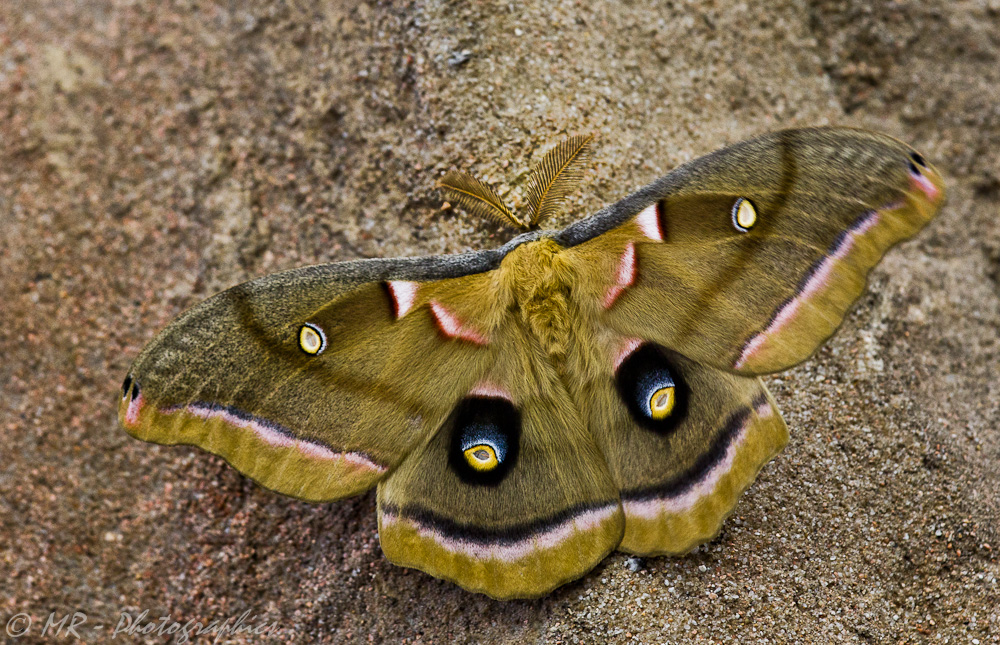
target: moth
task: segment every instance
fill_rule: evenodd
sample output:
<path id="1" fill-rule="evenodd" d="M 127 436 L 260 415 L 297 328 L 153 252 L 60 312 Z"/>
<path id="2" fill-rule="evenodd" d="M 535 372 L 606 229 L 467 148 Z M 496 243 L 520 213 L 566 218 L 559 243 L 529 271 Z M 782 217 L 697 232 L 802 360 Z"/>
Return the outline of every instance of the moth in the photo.
<path id="1" fill-rule="evenodd" d="M 785 130 L 733 145 L 688 163 L 619 201 L 560 231 L 531 230 L 496 249 L 446 256 L 352 261 L 300 268 L 249 281 L 210 298 L 181 315 L 144 348 L 123 380 L 119 422 L 133 437 L 162 444 L 190 444 L 209 451 L 268 489 L 314 503 L 335 500 L 376 488 L 379 543 L 388 559 L 499 599 L 536 597 L 585 574 L 614 550 L 643 555 L 684 553 L 715 536 L 742 493 L 789 439 L 786 424 L 760 377 L 796 366 L 833 334 L 865 287 L 867 274 L 892 245 L 916 233 L 939 209 L 945 196 L 942 178 L 917 152 L 888 136 L 849 128 Z M 486 185 L 455 174 L 442 182 L 488 210 L 507 208 Z M 557 173 L 543 170 L 529 218 L 512 222 L 531 227 L 550 192 L 557 197 L 571 160 Z"/>

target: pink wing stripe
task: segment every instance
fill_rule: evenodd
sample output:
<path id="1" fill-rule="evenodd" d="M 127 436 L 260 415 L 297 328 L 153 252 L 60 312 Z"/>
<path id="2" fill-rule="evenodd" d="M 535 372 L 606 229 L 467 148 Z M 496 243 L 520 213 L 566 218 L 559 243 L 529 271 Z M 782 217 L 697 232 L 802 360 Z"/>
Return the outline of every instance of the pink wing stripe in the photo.
<path id="1" fill-rule="evenodd" d="M 642 342 L 639 338 L 635 338 L 625 340 L 619 348 L 618 352 L 614 360 L 614 370 L 616 373 L 623 361 L 637 349 L 641 346 Z"/>
<path id="2" fill-rule="evenodd" d="M 616 283 L 609 287 L 603 304 L 606 309 L 610 308 L 624 291 L 634 283 L 637 271 L 637 267 L 635 249 L 634 243 L 629 242 L 626 246 L 620 259 L 616 279 Z"/>
<path id="3" fill-rule="evenodd" d="M 498 560 L 506 562 L 514 562 L 522 559 L 539 550 L 554 548 L 577 533 L 588 531 L 599 526 L 619 512 L 618 504 L 609 504 L 605 506 L 585 511 L 574 517 L 568 519 L 543 532 L 537 533 L 518 541 L 504 544 L 486 544 L 445 535 L 436 529 L 424 526 L 417 522 L 388 513 L 382 514 L 382 523 L 389 525 L 401 521 L 411 522 L 422 537 L 431 539 L 448 551 L 465 554 L 478 560 Z"/>
<path id="4" fill-rule="evenodd" d="M 469 393 L 470 395 L 505 399 L 511 401 L 511 396 L 508 391 L 491 383 L 485 382 L 481 382 L 472 388 Z"/>
<path id="5" fill-rule="evenodd" d="M 220 419 L 232 427 L 249 430 L 265 442 L 276 447 L 289 447 L 318 460 L 327 461 L 344 461 L 355 467 L 380 473 L 385 472 L 386 467 L 376 463 L 363 454 L 355 452 L 335 452 L 327 447 L 310 441 L 289 436 L 266 423 L 246 418 L 219 407 L 191 404 L 186 406 L 165 409 L 161 411 L 164 415 L 183 411 L 204 420 Z"/>
<path id="6" fill-rule="evenodd" d="M 138 424 L 141 409 L 143 405 L 143 396 L 141 392 L 138 396 L 134 397 L 129 404 L 125 414 L 125 422 L 132 427 Z"/>
<path id="7" fill-rule="evenodd" d="M 396 318 L 399 319 L 406 315 L 414 305 L 419 285 L 418 283 L 407 281 L 388 281 L 387 283 L 394 305 Z"/>
<path id="8" fill-rule="evenodd" d="M 844 238 L 832 253 L 821 261 L 798 294 L 781 308 L 767 328 L 753 337 L 747 344 L 734 365 L 736 369 L 743 367 L 747 361 L 765 345 L 769 339 L 777 334 L 799 314 L 802 307 L 822 289 L 828 285 L 837 263 L 843 260 L 852 250 L 859 239 L 878 223 L 880 211 L 873 211 L 853 228 L 847 231 Z M 881 210 L 892 210 L 898 207 L 897 203 Z"/>
<path id="9" fill-rule="evenodd" d="M 712 468 L 706 475 L 683 494 L 671 498 L 639 501 L 624 501 L 623 506 L 626 516 L 637 517 L 645 519 L 653 519 L 665 513 L 679 513 L 687 510 L 694 506 L 702 497 L 709 494 L 714 490 L 721 479 L 732 467 L 737 453 L 740 447 L 745 440 L 750 419 L 747 419 L 741 428 L 738 435 L 730 443 L 726 450 L 725 457 Z"/>
<path id="10" fill-rule="evenodd" d="M 475 330 L 464 326 L 459 319 L 442 305 L 435 301 L 431 301 L 430 306 L 438 327 L 446 336 L 468 341 L 481 345 L 486 345 L 488 342 L 485 337 Z"/>
<path id="11" fill-rule="evenodd" d="M 659 219 L 658 203 L 653 203 L 648 206 L 636 216 L 636 222 L 641 232 L 650 239 L 656 241 L 663 241 L 663 235 Z"/>
<path id="12" fill-rule="evenodd" d="M 912 184 L 926 195 L 931 201 L 935 201 L 938 197 L 940 193 L 939 188 L 925 176 L 919 173 L 915 173 L 911 171 L 910 174 Z"/>

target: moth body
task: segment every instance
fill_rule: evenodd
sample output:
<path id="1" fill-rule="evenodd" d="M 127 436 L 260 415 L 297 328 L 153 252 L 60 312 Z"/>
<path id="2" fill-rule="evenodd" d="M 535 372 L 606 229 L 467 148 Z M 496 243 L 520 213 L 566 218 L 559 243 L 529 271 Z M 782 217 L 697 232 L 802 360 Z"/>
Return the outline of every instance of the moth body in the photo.
<path id="1" fill-rule="evenodd" d="M 568 349 L 574 340 L 573 317 L 571 310 L 571 296 L 576 279 L 576 273 L 571 260 L 560 245 L 550 238 L 543 238 L 517 246 L 502 261 L 497 271 L 499 285 L 504 291 L 499 300 L 506 303 L 508 308 L 514 310 L 526 330 L 539 344 L 542 350 L 559 366 L 563 366 Z"/>

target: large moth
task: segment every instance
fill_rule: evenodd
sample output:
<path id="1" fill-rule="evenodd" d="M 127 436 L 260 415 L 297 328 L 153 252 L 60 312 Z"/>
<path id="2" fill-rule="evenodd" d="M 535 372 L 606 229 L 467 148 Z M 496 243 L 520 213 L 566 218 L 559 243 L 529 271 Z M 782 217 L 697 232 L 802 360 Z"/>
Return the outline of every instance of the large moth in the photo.
<path id="1" fill-rule="evenodd" d="M 759 376 L 787 369 L 805 359 L 834 332 L 865 287 L 867 274 L 893 244 L 914 234 L 938 211 L 944 196 L 942 179 L 917 152 L 887 136 L 851 129 L 822 128 L 784 131 L 742 142 L 687 164 L 599 212 L 560 231 L 531 231 L 496 249 L 450 256 L 365 260 L 306 267 L 256 279 L 218 294 L 179 316 L 142 351 L 123 382 L 119 421 L 132 436 L 161 444 L 193 444 L 219 456 L 268 489 L 316 503 L 355 495 L 376 486 L 381 548 L 389 559 L 497 598 L 535 597 L 586 573 L 615 549 L 634 554 L 680 554 L 711 538 L 759 471 L 788 441 L 786 425 Z"/>

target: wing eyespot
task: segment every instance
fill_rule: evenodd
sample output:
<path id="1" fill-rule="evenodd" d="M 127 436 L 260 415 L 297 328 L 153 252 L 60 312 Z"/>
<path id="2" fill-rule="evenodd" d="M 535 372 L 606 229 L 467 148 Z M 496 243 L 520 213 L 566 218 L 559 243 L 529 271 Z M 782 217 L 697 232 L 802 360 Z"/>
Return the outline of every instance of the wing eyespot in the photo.
<path id="1" fill-rule="evenodd" d="M 511 402 L 505 398 L 471 396 L 460 401 L 446 422 L 444 430 L 451 433 L 449 456 L 449 465 L 463 482 L 474 485 L 494 486 L 500 483 L 517 461 L 520 435 L 520 414 Z"/>
<path id="2" fill-rule="evenodd" d="M 623 359 L 615 375 L 616 386 L 620 397 L 635 422 L 646 429 L 662 434 L 668 433 L 684 418 L 687 408 L 688 390 L 667 350 L 656 345 L 646 343 L 640 346 Z"/>
<path id="3" fill-rule="evenodd" d="M 672 384 L 658 389 L 650 396 L 649 402 L 650 416 L 656 420 L 661 420 L 667 418 L 673 410 L 675 401 L 675 388 Z"/>
<path id="4" fill-rule="evenodd" d="M 915 164 L 922 168 L 926 168 L 927 166 L 925 159 L 919 153 L 913 152 L 909 155 L 913 164 Z"/>
<path id="5" fill-rule="evenodd" d="M 756 224 L 758 217 L 756 209 L 750 200 L 741 197 L 736 200 L 731 210 L 731 218 L 734 228 L 741 233 L 749 232 L 752 227 Z"/>
<path id="6" fill-rule="evenodd" d="M 479 472 L 487 472 L 496 468 L 500 463 L 497 454 L 496 448 L 488 443 L 479 443 L 464 450 L 463 454 L 470 467 Z"/>
<path id="7" fill-rule="evenodd" d="M 318 326 L 311 323 L 306 323 L 300 328 L 299 337 L 299 347 L 304 352 L 311 355 L 317 355 L 323 352 L 327 346 L 327 341 L 324 331 Z"/>
<path id="8" fill-rule="evenodd" d="M 122 393 L 122 399 L 125 400 L 128 396 L 133 382 L 133 378 L 131 374 L 126 376 L 121 389 Z"/>

